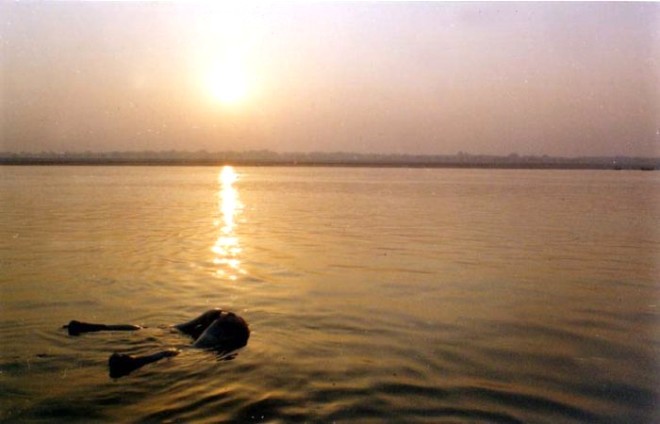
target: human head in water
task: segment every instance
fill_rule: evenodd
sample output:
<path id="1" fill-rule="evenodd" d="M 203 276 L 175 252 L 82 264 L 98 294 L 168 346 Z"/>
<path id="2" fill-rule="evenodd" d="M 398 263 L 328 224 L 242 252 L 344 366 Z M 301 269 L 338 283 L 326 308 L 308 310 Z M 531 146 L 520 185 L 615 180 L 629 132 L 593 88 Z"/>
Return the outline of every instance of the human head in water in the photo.
<path id="1" fill-rule="evenodd" d="M 200 348 L 208 348 L 226 351 L 234 350 L 246 345 L 250 335 L 250 330 L 246 321 L 241 317 L 231 312 L 222 311 L 221 309 L 213 309 L 203 313 L 198 317 L 188 322 L 174 326 L 182 332 L 189 335 L 194 339 L 193 346 Z"/>
<path id="2" fill-rule="evenodd" d="M 219 349 L 228 351 L 237 349 L 246 345 L 250 335 L 250 330 L 246 321 L 241 317 L 231 312 L 221 312 L 210 324 L 196 340 L 193 344 L 194 347 L 203 348 Z"/>

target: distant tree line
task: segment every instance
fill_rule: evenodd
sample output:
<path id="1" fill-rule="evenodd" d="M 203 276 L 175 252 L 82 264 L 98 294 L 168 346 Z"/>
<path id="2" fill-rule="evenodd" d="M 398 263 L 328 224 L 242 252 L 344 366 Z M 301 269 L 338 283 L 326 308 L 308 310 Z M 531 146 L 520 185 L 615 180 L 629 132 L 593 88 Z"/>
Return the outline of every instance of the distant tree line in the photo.
<path id="1" fill-rule="evenodd" d="M 452 155 L 369 154 L 345 152 L 295 152 L 281 153 L 268 150 L 261 150 L 210 152 L 204 150 L 192 151 L 147 151 L 83 152 L 0 152 L 0 164 L 9 165 L 197 165 L 210 165 L 233 164 L 237 165 L 290 166 L 294 165 L 307 166 L 442 167 L 553 169 L 632 169 L 653 170 L 660 169 L 660 158 L 619 156 L 613 157 L 580 157 L 568 158 L 562 157 L 510 154 L 505 156 L 489 155 L 476 155 L 462 152 Z"/>

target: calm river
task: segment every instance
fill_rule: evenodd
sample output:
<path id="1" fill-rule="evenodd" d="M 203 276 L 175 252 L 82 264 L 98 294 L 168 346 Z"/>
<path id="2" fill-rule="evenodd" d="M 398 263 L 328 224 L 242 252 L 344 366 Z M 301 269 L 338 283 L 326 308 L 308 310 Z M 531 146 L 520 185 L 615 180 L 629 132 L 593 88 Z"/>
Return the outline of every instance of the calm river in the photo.
<path id="1" fill-rule="evenodd" d="M 660 422 L 659 388 L 660 176 L 659 172 L 225 167 L 4 167 L 0 170 L 0 420 L 8 422 L 360 422 L 645 423 Z M 166 327 L 193 317 L 212 307 L 223 307 L 241 315 L 251 324 L 252 337 L 234 360 L 222 361 L 210 352 L 189 348 L 189 340 Z M 172 346 L 183 349 L 179 356 L 151 364 L 123 378 L 110 379 L 106 362 L 113 351 L 140 355 Z M 131 333 L 94 333 L 72 338 L 60 327 L 73 318 L 93 322 L 142 324 L 150 328 Z"/>

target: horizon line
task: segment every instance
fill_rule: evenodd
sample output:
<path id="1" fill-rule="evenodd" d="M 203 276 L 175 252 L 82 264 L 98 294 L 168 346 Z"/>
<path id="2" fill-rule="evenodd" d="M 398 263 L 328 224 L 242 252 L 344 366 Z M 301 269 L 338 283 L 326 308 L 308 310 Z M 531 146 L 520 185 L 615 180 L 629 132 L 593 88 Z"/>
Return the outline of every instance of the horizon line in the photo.
<path id="1" fill-rule="evenodd" d="M 13 151 L 0 151 L 0 157 L 15 156 L 23 157 L 38 156 L 63 157 L 70 156 L 83 157 L 105 157 L 110 156 L 119 159 L 123 156 L 128 157 L 138 155 L 186 155 L 200 159 L 199 155 L 209 157 L 223 155 L 267 155 L 284 157 L 307 156 L 342 156 L 366 159 L 370 157 L 391 158 L 445 158 L 460 157 L 505 159 L 519 159 L 530 158 L 564 160 L 595 159 L 627 159 L 660 160 L 660 155 L 655 156 L 612 154 L 555 155 L 544 153 L 523 153 L 513 152 L 506 154 L 480 153 L 473 153 L 460 151 L 456 153 L 407 153 L 385 152 L 358 152 L 338 150 L 332 151 L 279 151 L 268 149 L 229 150 L 218 150 L 212 151 L 205 149 L 190 150 L 170 149 L 151 150 L 146 148 L 139 150 L 105 150 L 101 151 L 81 150 L 69 150 Z"/>

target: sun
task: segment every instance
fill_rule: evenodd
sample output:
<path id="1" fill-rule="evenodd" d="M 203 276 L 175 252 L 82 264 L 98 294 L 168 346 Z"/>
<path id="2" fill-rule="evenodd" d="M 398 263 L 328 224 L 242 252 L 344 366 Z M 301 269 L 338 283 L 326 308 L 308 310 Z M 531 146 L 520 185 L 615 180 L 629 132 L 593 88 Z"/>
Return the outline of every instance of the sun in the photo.
<path id="1" fill-rule="evenodd" d="M 214 64 L 209 72 L 206 83 L 208 92 L 212 99 L 226 105 L 235 105 L 245 101 L 249 92 L 248 78 L 245 70 L 240 61 L 236 59 L 225 59 Z"/>
<path id="2" fill-rule="evenodd" d="M 261 87 L 261 75 L 262 63 L 257 54 L 264 31 L 253 14 L 253 7 L 237 2 L 209 2 L 208 7 L 203 8 L 204 14 L 198 15 L 195 27 L 195 40 L 192 51 L 196 80 L 202 94 L 213 103 L 222 105 L 225 111 L 233 110 L 238 111 L 250 101 L 257 100 Z"/>

